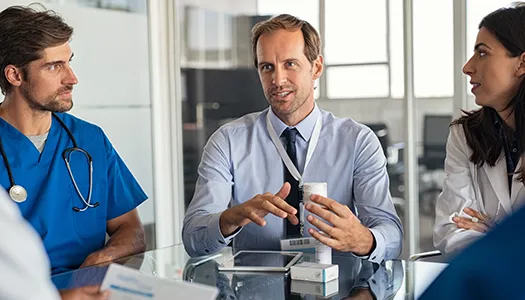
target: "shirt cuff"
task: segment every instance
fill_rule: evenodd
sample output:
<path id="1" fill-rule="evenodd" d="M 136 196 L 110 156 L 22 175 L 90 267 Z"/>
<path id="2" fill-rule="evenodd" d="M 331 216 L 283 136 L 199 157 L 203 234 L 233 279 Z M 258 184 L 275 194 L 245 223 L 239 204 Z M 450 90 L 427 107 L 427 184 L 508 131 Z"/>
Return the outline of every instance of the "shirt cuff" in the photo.
<path id="1" fill-rule="evenodd" d="M 368 281 L 369 287 L 372 293 L 375 297 L 375 299 L 386 299 L 387 297 L 386 293 L 388 288 L 388 279 L 385 272 L 384 271 L 384 267 L 380 266 L 377 272 L 372 275 L 372 277 L 368 279 Z"/>
<path id="2" fill-rule="evenodd" d="M 205 244 L 205 253 L 213 253 L 221 249 L 229 244 L 233 239 L 242 229 L 242 227 L 239 228 L 233 233 L 227 237 L 223 236 L 220 229 L 220 222 L 219 222 L 222 212 L 211 215 L 209 222 L 209 227 L 208 238 Z"/>
<path id="3" fill-rule="evenodd" d="M 370 261 L 374 263 L 381 263 L 383 260 L 385 252 L 385 240 L 383 236 L 378 230 L 371 228 L 369 228 L 369 229 L 373 236 L 375 240 L 375 247 L 370 255 L 362 256 L 354 255 L 357 257 L 361 259 L 365 259 Z"/>
<path id="4" fill-rule="evenodd" d="M 387 296 L 387 291 L 389 288 L 388 279 L 388 275 L 386 274 L 386 270 L 383 266 L 379 266 L 376 272 L 369 277 L 358 275 L 358 279 L 359 278 L 355 284 L 350 291 L 350 294 L 354 290 L 359 288 L 363 289 L 369 289 L 375 298 L 373 299 L 386 299 L 388 295 Z"/>

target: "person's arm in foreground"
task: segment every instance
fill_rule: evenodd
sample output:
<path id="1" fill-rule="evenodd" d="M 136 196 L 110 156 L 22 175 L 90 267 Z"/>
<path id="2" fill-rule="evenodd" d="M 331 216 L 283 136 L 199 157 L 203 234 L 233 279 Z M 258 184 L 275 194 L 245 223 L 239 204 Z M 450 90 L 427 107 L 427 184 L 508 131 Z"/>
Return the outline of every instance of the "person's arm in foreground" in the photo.
<path id="1" fill-rule="evenodd" d="M 69 290 L 62 290 L 59 294 L 50 279 L 50 265 L 41 241 L 34 229 L 22 218 L 18 209 L 1 189 L 0 194 L 0 299 L 7 300 L 23 299 L 28 300 L 56 300 L 61 298 L 65 300 L 101 300 L 108 299 L 109 292 L 99 292 L 98 286 L 80 288 Z"/>

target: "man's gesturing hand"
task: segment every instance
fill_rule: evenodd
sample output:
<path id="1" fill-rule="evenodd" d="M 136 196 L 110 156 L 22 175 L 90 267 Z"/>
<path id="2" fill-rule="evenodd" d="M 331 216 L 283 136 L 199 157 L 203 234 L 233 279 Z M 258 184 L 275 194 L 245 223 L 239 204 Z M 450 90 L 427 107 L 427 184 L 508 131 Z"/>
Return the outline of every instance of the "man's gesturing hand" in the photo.
<path id="1" fill-rule="evenodd" d="M 222 213 L 219 220 L 221 233 L 225 237 L 230 235 L 240 227 L 244 226 L 251 222 L 255 223 L 260 226 L 265 226 L 266 222 L 263 218 L 270 213 L 281 218 L 287 218 L 292 224 L 297 225 L 299 221 L 296 216 L 297 210 L 291 206 L 284 200 L 290 192 L 291 187 L 289 183 L 284 183 L 280 190 L 275 195 L 268 192 L 262 195 L 258 195 L 242 204 L 232 207 Z"/>

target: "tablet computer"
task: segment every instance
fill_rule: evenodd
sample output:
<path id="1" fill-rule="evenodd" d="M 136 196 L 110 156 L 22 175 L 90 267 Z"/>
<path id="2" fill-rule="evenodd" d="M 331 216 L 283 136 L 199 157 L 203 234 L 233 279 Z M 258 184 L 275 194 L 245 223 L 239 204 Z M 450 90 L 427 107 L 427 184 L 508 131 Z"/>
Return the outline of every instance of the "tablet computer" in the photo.
<path id="1" fill-rule="evenodd" d="M 243 250 L 238 252 L 231 258 L 218 266 L 219 271 L 246 271 L 250 272 L 254 271 L 267 272 L 286 272 L 302 257 L 302 252 L 272 251 L 261 251 Z"/>

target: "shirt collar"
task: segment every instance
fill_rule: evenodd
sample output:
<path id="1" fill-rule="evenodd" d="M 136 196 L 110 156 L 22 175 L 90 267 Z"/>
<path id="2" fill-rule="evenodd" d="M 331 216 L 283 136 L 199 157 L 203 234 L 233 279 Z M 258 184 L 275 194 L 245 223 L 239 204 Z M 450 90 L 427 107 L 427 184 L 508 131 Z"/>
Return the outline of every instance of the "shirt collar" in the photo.
<path id="1" fill-rule="evenodd" d="M 495 111 L 493 112 L 493 116 L 494 122 L 493 120 L 493 125 L 495 129 L 498 133 L 498 135 L 500 138 L 501 139 L 505 138 L 504 134 L 505 136 L 504 130 L 502 130 L 504 125 L 504 122 L 500 115 Z M 513 142 L 516 142 L 517 140 L 517 134 L 515 131 L 513 137 Z"/>
<path id="2" fill-rule="evenodd" d="M 498 130 L 501 128 L 502 124 L 502 120 L 498 113 L 495 110 L 493 113 L 493 117 L 494 121 L 493 123 L 495 128 Z"/>
<path id="3" fill-rule="evenodd" d="M 315 102 L 314 108 L 308 116 L 295 126 L 289 128 L 296 128 L 303 139 L 308 142 L 312 135 L 317 119 L 320 114 L 320 110 Z M 278 118 L 270 107 L 269 112 L 270 121 L 278 137 L 280 137 L 282 134 L 288 127 L 285 123 Z"/>
<path id="4" fill-rule="evenodd" d="M 505 123 L 504 121 L 498 113 L 494 110 L 493 115 L 493 123 L 494 127 L 497 131 L 504 128 L 505 127 Z"/>

